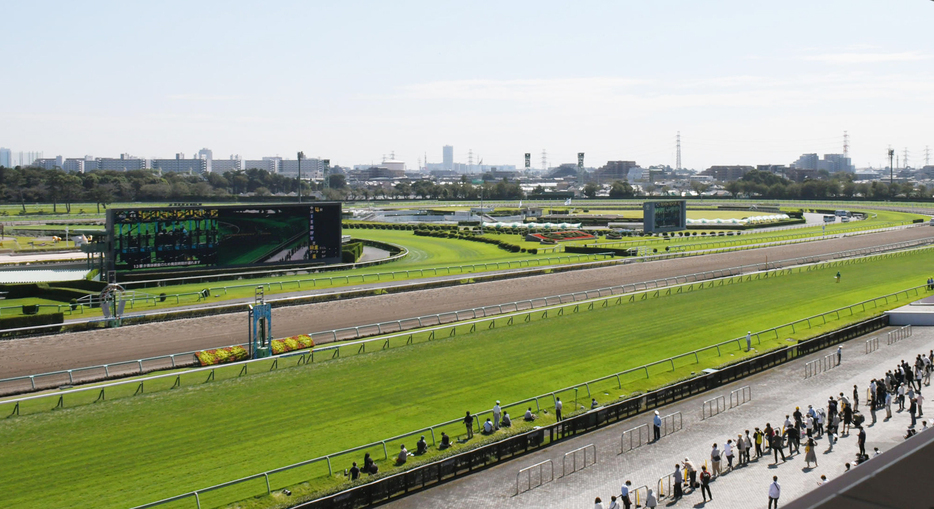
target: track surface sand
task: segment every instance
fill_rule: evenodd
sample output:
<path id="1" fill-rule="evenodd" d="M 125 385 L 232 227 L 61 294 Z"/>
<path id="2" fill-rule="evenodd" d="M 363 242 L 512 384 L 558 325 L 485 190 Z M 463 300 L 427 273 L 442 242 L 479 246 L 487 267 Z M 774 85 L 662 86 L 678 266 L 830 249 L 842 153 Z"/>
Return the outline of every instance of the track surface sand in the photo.
<path id="1" fill-rule="evenodd" d="M 751 264 L 810 256 L 820 256 L 841 251 L 934 237 L 934 228 L 917 227 L 907 229 L 806 243 L 605 268 L 597 268 L 485 283 L 280 308 L 274 309 L 273 332 L 278 337 L 362 325 L 548 296 Z M 0 341 L 0 378 L 19 376 L 124 361 L 247 342 L 247 316 L 245 312 L 201 318 L 169 321 L 112 329 Z M 924 281 L 927 275 L 919 275 L 919 281 Z"/>

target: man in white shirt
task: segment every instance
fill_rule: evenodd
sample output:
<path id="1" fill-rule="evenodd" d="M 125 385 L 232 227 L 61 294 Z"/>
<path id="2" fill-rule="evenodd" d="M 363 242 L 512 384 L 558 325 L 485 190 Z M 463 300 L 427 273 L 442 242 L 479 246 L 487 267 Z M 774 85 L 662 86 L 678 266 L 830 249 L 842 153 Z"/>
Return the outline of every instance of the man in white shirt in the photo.
<path id="1" fill-rule="evenodd" d="M 557 421 L 561 421 L 562 417 L 562 412 L 563 404 L 560 399 L 561 398 L 556 398 L 555 410 L 556 412 L 556 419 Z"/>
<path id="2" fill-rule="evenodd" d="M 768 508 L 772 509 L 774 503 L 774 508 L 777 509 L 778 507 L 778 502 L 780 495 L 780 491 L 781 489 L 779 484 L 777 481 L 777 476 L 773 476 L 773 482 L 769 486 L 768 497 L 769 495 L 769 503 Z"/>
<path id="3" fill-rule="evenodd" d="M 502 411 L 499 400 L 497 400 L 493 408 L 493 428 L 499 430 Z"/>
<path id="4" fill-rule="evenodd" d="M 485 435 L 486 434 L 492 434 L 494 430 L 494 427 L 490 419 L 488 418 L 484 424 L 483 426 Z"/>
<path id="5" fill-rule="evenodd" d="M 923 415 L 922 408 L 922 403 L 924 399 L 920 391 L 918 391 L 915 396 L 918 409 L 918 417 L 924 416 Z"/>
<path id="6" fill-rule="evenodd" d="M 886 391 L 885 401 L 884 403 L 887 415 L 886 419 L 891 419 L 892 417 L 892 408 L 891 410 L 892 397 L 891 393 L 887 392 Z"/>
<path id="7" fill-rule="evenodd" d="M 631 502 L 629 494 L 630 493 L 631 481 L 627 480 L 621 488 L 621 495 L 620 499 L 621 499 L 624 505 L 624 509 L 630 509 L 631 505 Z"/>

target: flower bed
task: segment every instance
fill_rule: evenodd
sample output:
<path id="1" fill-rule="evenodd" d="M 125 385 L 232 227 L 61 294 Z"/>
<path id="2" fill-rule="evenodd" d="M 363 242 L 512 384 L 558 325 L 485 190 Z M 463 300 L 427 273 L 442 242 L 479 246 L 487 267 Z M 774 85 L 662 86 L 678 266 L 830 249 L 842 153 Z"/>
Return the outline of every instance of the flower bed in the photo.
<path id="1" fill-rule="evenodd" d="M 307 335 L 300 335 L 281 339 L 276 339 L 271 342 L 271 345 L 273 354 L 280 354 L 298 350 L 312 348 L 315 344 L 312 338 Z"/>
<path id="2" fill-rule="evenodd" d="M 548 232 L 533 233 L 526 236 L 527 240 L 544 242 L 548 241 L 553 242 L 580 240 L 587 240 L 596 239 L 596 237 L 588 233 L 577 230 L 569 230 L 571 231 Z"/>
<path id="3" fill-rule="evenodd" d="M 223 348 L 207 350 L 198 352 L 195 355 L 202 366 L 216 365 L 241 361 L 249 359 L 249 354 L 247 350 L 240 346 L 232 346 Z"/>

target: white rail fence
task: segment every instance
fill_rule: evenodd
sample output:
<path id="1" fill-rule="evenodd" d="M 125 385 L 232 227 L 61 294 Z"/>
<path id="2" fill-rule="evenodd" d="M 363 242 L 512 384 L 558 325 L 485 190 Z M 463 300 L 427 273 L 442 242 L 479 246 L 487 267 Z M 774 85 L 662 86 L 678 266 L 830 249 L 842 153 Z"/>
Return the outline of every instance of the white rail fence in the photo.
<path id="1" fill-rule="evenodd" d="M 564 454 L 562 461 L 562 477 L 566 476 L 596 464 L 596 449 L 594 444 L 589 444 L 568 452 Z M 569 457 L 571 461 L 571 468 L 569 472 L 567 468 Z M 588 452 L 590 453 L 588 457 Z"/>

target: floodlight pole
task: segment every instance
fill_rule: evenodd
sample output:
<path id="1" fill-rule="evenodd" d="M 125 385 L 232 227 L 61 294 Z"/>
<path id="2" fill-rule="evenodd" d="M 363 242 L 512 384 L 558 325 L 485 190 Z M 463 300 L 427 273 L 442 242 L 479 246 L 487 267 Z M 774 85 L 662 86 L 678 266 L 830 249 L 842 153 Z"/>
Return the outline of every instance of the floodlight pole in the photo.
<path id="1" fill-rule="evenodd" d="M 303 151 L 299 151 L 297 154 L 298 166 L 298 202 L 301 203 L 302 201 L 302 191 L 301 168 L 301 162 L 304 157 Z"/>
<path id="2" fill-rule="evenodd" d="M 893 184 L 894 180 L 894 169 L 893 165 L 894 149 L 890 148 L 888 150 L 888 154 L 890 161 L 890 186 Z"/>

